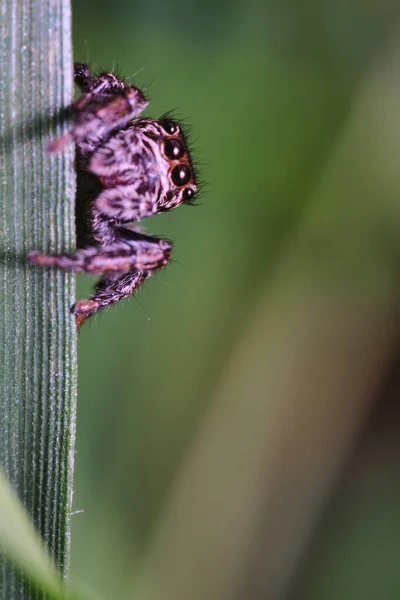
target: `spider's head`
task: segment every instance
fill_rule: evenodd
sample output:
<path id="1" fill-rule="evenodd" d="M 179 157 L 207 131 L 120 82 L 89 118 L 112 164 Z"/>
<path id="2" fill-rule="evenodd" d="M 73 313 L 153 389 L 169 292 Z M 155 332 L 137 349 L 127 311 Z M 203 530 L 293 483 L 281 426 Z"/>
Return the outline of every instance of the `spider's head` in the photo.
<path id="1" fill-rule="evenodd" d="M 143 142 L 144 154 L 147 154 L 147 165 L 148 169 L 147 176 L 149 183 L 153 182 L 157 197 L 157 212 L 167 211 L 184 203 L 190 204 L 198 190 L 195 171 L 187 144 L 181 126 L 169 117 L 165 117 L 158 120 L 146 119 L 136 120 L 135 125 L 144 135 Z"/>
<path id="2" fill-rule="evenodd" d="M 195 171 L 181 126 L 168 117 L 157 120 L 146 118 L 132 119 L 126 128 L 117 131 L 100 147 L 92 155 L 89 162 L 89 171 L 99 177 L 104 189 L 96 199 L 96 208 L 105 216 L 125 221 L 136 221 L 155 214 L 168 211 L 182 204 L 190 204 L 198 190 Z"/>

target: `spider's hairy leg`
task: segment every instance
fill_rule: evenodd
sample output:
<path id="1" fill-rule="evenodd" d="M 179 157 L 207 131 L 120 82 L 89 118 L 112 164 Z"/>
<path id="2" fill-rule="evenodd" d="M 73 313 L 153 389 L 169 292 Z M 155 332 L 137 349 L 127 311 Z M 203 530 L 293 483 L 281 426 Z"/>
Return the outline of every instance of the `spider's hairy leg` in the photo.
<path id="1" fill-rule="evenodd" d="M 92 74 L 88 66 L 83 63 L 74 63 L 74 82 L 78 85 L 82 92 L 92 92 L 96 94 L 111 92 L 117 90 L 122 90 L 131 86 L 127 85 L 124 81 L 119 79 L 114 73 L 110 73 L 104 72 L 97 75 Z"/>
<path id="2" fill-rule="evenodd" d="M 73 253 L 51 256 L 32 251 L 28 256 L 28 264 L 44 267 L 54 267 L 65 271 L 84 272 L 103 275 L 92 298 L 78 302 L 74 305 L 73 310 L 79 328 L 85 319 L 102 308 L 118 301 L 132 294 L 152 273 L 165 266 L 170 260 L 172 244 L 166 240 L 143 234 L 127 227 L 116 226 L 115 231 L 116 238 L 114 243 L 106 246 L 91 246 L 80 249 Z"/>
<path id="3" fill-rule="evenodd" d="M 146 279 L 152 274 L 152 270 L 139 270 L 133 269 L 123 274 L 117 273 L 103 276 L 98 282 L 95 293 L 90 299 L 78 301 L 72 308 L 72 311 L 75 316 L 77 327 L 80 328 L 85 320 L 100 310 L 133 294 Z"/>
<path id="4" fill-rule="evenodd" d="M 63 136 L 50 143 L 47 150 L 51 153 L 56 153 L 62 151 L 69 142 L 76 142 L 82 154 L 89 154 L 94 151 L 113 130 L 123 128 L 132 119 L 139 116 L 147 106 L 148 102 L 143 92 L 137 87 L 126 84 L 111 73 L 104 73 L 95 78 L 85 65 L 76 63 L 75 68 L 75 80 L 82 90 L 82 94 L 70 107 L 73 120 L 69 131 Z"/>
<path id="5" fill-rule="evenodd" d="M 146 240 L 138 239 L 119 240 L 112 244 L 104 247 L 92 246 L 79 249 L 75 252 L 57 255 L 50 255 L 33 252 L 28 254 L 28 264 L 43 267 L 54 267 L 66 271 L 100 274 L 115 272 L 122 273 L 134 268 L 138 270 L 156 270 L 166 265 L 169 260 L 171 251 L 171 244 L 164 240 L 154 238 L 151 242 Z"/>

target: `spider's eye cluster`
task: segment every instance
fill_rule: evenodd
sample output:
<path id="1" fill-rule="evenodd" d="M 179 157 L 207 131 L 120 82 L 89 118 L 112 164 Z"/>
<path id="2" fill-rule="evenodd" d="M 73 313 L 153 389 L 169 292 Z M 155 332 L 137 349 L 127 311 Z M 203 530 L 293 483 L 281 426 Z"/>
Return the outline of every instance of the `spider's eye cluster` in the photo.
<path id="1" fill-rule="evenodd" d="M 190 201 L 194 196 L 196 190 L 191 187 L 185 187 L 191 183 L 195 184 L 193 171 L 191 167 L 190 157 L 181 133 L 180 127 L 171 119 L 160 120 L 160 125 L 167 135 L 163 138 L 162 146 L 163 154 L 171 163 L 169 174 L 171 183 L 175 186 L 180 188 L 184 187 L 181 198 L 184 201 Z"/>

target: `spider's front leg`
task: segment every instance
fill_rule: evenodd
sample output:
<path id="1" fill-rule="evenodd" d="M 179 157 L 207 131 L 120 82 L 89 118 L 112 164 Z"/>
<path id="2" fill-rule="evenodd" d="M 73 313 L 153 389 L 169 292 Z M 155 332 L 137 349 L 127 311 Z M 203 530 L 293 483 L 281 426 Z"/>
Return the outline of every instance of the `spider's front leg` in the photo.
<path id="1" fill-rule="evenodd" d="M 152 270 L 141 270 L 133 269 L 125 273 L 113 273 L 102 277 L 97 284 L 95 294 L 89 299 L 79 301 L 71 308 L 75 316 L 77 326 L 79 329 L 85 320 L 100 310 L 133 294 L 146 279 L 151 276 Z"/>
<path id="2" fill-rule="evenodd" d="M 84 93 L 70 106 L 73 122 L 67 134 L 51 142 L 48 148 L 49 152 L 54 153 L 60 152 L 69 142 L 76 142 L 82 154 L 91 154 L 113 130 L 122 128 L 132 119 L 139 116 L 147 106 L 148 102 L 142 91 L 134 86 L 126 84 L 111 73 L 105 73 L 95 76 L 91 73 L 86 65 L 77 63 L 74 67 L 74 73 L 75 81 Z"/>
<path id="3" fill-rule="evenodd" d="M 80 249 L 73 253 L 51 256 L 32 251 L 28 256 L 29 264 L 44 267 L 54 267 L 66 271 L 83 272 L 103 275 L 92 298 L 78 302 L 74 305 L 73 310 L 79 328 L 85 319 L 104 307 L 116 302 L 132 294 L 151 274 L 164 266 L 169 262 L 172 248 L 171 243 L 165 240 L 143 234 L 127 227 L 117 226 L 115 230 L 116 238 L 114 243 L 106 246 L 92 246 Z"/>
<path id="4" fill-rule="evenodd" d="M 139 270 L 156 270 L 166 265 L 169 260 L 171 251 L 171 244 L 165 240 L 141 235 L 136 239 L 126 239 L 120 238 L 112 244 L 103 247 L 91 246 L 79 249 L 74 252 L 57 255 L 48 255 L 33 251 L 27 255 L 28 264 L 43 267 L 52 267 L 67 271 L 95 274 L 101 274 L 115 272 L 120 273 L 128 271 L 133 267 Z"/>

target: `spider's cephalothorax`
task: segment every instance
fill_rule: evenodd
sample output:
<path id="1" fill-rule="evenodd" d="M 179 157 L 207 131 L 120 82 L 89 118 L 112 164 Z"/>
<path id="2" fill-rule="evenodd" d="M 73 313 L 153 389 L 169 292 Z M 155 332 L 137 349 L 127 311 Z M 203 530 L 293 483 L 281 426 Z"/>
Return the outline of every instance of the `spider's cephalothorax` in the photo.
<path id="1" fill-rule="evenodd" d="M 88 161 L 88 170 L 99 177 L 104 189 L 96 199 L 95 206 L 106 217 L 126 221 L 132 221 L 147 217 L 160 212 L 169 210 L 192 199 L 196 191 L 193 169 L 188 151 L 181 131 L 177 124 L 171 120 L 134 119 L 125 129 L 118 131 L 92 153 Z"/>
<path id="2" fill-rule="evenodd" d="M 181 126 L 169 117 L 156 120 L 138 117 L 148 104 L 143 92 L 136 87 L 126 84 L 110 72 L 95 77 L 84 64 L 75 64 L 75 81 L 84 93 L 71 105 L 72 125 L 66 135 L 53 141 L 49 147 L 50 152 L 58 152 L 71 142 L 76 142 L 77 190 L 76 212 L 77 216 L 78 249 L 75 253 L 52 256 L 31 252 L 28 257 L 30 264 L 55 267 L 65 270 L 102 274 L 95 293 L 91 299 L 78 302 L 72 307 L 79 327 L 87 317 L 104 307 L 130 295 L 156 270 L 166 265 L 170 258 L 171 242 L 147 235 L 126 224 L 176 207 L 183 203 L 190 203 L 197 191 L 194 169 Z"/>

